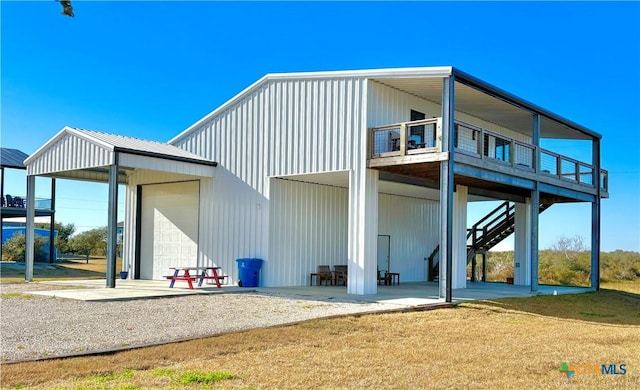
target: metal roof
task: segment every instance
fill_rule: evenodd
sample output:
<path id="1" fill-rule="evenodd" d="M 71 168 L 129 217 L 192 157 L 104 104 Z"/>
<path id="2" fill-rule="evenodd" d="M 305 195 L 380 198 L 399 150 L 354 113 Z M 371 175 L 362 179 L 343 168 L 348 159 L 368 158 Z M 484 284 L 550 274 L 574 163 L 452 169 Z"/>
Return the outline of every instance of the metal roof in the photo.
<path id="1" fill-rule="evenodd" d="M 28 157 L 28 155 L 20 150 L 2 147 L 0 150 L 0 166 L 10 168 L 22 169 L 26 169 L 24 162 Z"/>
<path id="2" fill-rule="evenodd" d="M 167 159 L 216 166 L 217 163 L 172 145 L 153 141 L 89 130 L 69 127 L 65 127 L 60 132 L 27 158 L 24 162 L 27 165 L 34 160 L 41 154 L 61 139 L 69 135 L 74 135 L 108 150 L 116 152 L 125 152 L 138 155 L 154 157 L 161 157 Z"/>
<path id="3" fill-rule="evenodd" d="M 422 98 L 441 104 L 442 92 L 442 78 L 455 75 L 455 109 L 499 125 L 529 135 L 532 130 L 532 114 L 536 113 L 542 116 L 541 125 L 541 136 L 545 138 L 561 138 L 582 139 L 601 138 L 600 134 L 496 87 L 450 66 L 434 67 L 402 68 L 311 72 L 267 74 L 225 103 L 205 116 L 170 140 L 169 144 L 177 141 L 216 115 L 237 103 L 257 90 L 269 81 L 299 79 L 323 79 L 347 77 L 367 78 Z"/>

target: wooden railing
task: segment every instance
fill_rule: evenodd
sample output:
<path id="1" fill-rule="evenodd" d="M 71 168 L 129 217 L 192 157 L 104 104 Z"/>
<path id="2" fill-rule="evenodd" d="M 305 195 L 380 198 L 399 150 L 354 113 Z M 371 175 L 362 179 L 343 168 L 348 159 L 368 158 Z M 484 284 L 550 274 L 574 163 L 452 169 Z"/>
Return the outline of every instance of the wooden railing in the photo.
<path id="1" fill-rule="evenodd" d="M 441 147 L 440 143 L 441 137 L 441 123 L 439 118 L 428 119 L 401 123 L 382 126 L 369 129 L 370 151 L 370 157 L 373 158 L 397 156 L 401 156 L 440 151 Z"/>
<path id="2" fill-rule="evenodd" d="M 462 121 L 455 121 L 454 132 L 454 144 L 456 153 L 460 153 L 481 159 L 512 166 L 517 169 L 549 175 L 583 185 L 594 186 L 594 166 L 544 149 L 539 149 L 540 163 L 536 162 L 539 147 Z M 434 153 L 441 152 L 442 126 L 441 117 L 423 120 L 406 122 L 376 127 L 369 129 L 369 155 L 371 159 L 402 156 L 425 153 Z M 600 175 L 600 184 L 603 191 L 608 191 L 608 172 L 602 168 Z"/>

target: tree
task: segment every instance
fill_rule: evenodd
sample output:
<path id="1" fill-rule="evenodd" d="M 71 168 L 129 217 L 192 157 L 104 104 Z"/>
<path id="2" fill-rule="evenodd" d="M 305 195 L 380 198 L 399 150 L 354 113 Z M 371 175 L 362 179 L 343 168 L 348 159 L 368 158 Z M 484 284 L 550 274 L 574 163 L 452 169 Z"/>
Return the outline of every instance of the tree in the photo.
<path id="1" fill-rule="evenodd" d="M 86 260 L 88 264 L 90 254 L 102 256 L 106 254 L 106 249 L 107 227 L 94 229 L 77 234 L 69 239 L 69 246 L 74 252 L 86 255 Z"/>
<path id="2" fill-rule="evenodd" d="M 71 1 L 63 0 L 58 0 L 61 4 L 63 8 L 63 10 L 61 13 L 61 15 L 66 15 L 72 17 L 74 17 L 73 6 L 72 8 Z"/>
<path id="3" fill-rule="evenodd" d="M 2 245 L 2 261 L 9 261 L 24 262 L 26 257 L 26 236 L 21 233 L 16 233 Z M 48 243 L 48 238 L 36 234 L 34 237 L 34 261 L 43 262 L 48 262 L 48 254 L 44 246 Z"/>
<path id="4" fill-rule="evenodd" d="M 53 229 L 57 231 L 57 235 L 55 238 L 54 244 L 60 253 L 66 253 L 70 252 L 71 248 L 69 246 L 69 240 L 71 236 L 75 231 L 75 227 L 74 223 L 64 224 L 60 222 L 56 222 Z M 38 223 L 34 226 L 41 228 L 49 229 L 50 225 L 49 223 Z"/>
<path id="5" fill-rule="evenodd" d="M 563 253 L 567 260 L 574 260 L 577 255 L 578 254 L 586 250 L 585 248 L 584 241 L 582 237 L 576 235 L 576 236 L 569 238 L 565 236 L 561 236 L 556 243 L 552 244 L 552 250 Z"/>

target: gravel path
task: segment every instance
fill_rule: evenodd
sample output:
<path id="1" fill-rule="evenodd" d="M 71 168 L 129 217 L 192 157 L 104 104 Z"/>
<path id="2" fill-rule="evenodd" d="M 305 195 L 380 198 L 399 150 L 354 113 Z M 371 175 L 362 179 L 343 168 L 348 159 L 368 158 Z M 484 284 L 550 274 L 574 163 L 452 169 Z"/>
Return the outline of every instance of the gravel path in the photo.
<path id="1" fill-rule="evenodd" d="M 0 329 L 1 360 L 5 362 L 82 353 L 208 336 L 226 332 L 275 325 L 328 316 L 400 308 L 396 305 L 348 300 L 335 301 L 330 298 L 258 293 L 197 295 L 113 302 L 89 302 L 26 294 L 24 292 L 40 290 L 58 290 L 62 287 L 33 283 L 17 283 L 13 284 L 0 284 Z M 183 316 L 174 312 L 178 308 L 189 307 L 189 321 L 182 321 Z"/>

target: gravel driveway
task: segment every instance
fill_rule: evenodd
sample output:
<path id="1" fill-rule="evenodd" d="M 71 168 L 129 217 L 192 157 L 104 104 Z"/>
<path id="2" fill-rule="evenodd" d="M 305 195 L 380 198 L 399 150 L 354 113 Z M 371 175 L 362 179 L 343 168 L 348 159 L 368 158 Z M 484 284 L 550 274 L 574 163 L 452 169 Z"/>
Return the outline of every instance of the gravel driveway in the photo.
<path id="1" fill-rule="evenodd" d="M 313 297 L 270 293 L 193 295 L 163 298 L 102 302 L 82 301 L 26 294 L 28 291 L 61 289 L 62 287 L 35 283 L 0 284 L 0 325 L 2 329 L 0 333 L 1 361 L 6 362 L 100 351 L 208 336 L 226 332 L 288 323 L 315 318 L 352 313 L 397 309 L 398 305 L 350 300 L 335 301 L 327 297 Z M 176 308 L 189 307 L 189 319 L 185 322 L 183 315 L 176 313 Z"/>

